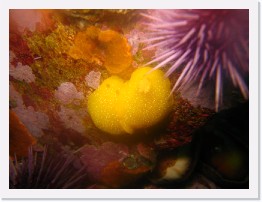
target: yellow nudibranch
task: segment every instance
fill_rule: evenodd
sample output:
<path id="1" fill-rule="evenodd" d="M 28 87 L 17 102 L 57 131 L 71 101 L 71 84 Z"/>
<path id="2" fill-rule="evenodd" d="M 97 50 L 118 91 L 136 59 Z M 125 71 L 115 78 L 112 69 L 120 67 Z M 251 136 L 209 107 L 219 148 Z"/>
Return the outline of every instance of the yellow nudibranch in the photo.
<path id="1" fill-rule="evenodd" d="M 173 103 L 173 98 L 170 94 L 171 90 L 171 85 L 169 79 L 165 77 L 163 72 L 160 70 L 153 70 L 149 67 L 140 67 L 132 73 L 130 80 L 125 82 L 124 80 L 116 76 L 112 76 L 104 81 L 88 98 L 88 111 L 96 127 L 103 131 L 113 135 L 129 134 L 133 134 L 138 130 L 150 128 L 165 118 L 170 111 Z"/>

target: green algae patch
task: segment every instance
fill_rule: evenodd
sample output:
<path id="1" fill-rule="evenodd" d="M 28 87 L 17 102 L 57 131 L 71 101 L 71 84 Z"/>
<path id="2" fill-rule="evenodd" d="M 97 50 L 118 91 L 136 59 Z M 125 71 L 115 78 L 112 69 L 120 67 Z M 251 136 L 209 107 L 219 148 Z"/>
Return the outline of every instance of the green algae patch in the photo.
<path id="1" fill-rule="evenodd" d="M 57 23 L 56 27 L 53 31 L 49 33 L 35 32 L 29 35 L 24 37 L 27 42 L 28 46 L 32 52 L 34 54 L 39 56 L 43 58 L 46 57 L 51 58 L 62 54 L 66 54 L 71 46 L 73 45 L 73 41 L 76 33 L 75 29 L 73 27 L 64 25 L 60 23 Z"/>
<path id="2" fill-rule="evenodd" d="M 35 62 L 31 66 L 33 71 L 36 76 L 36 85 L 48 87 L 51 90 L 55 90 L 61 83 L 66 82 L 83 83 L 84 86 L 84 78 L 88 70 L 89 69 L 94 68 L 94 64 L 81 60 L 76 60 L 72 58 L 68 55 L 70 48 L 73 45 L 76 32 L 74 28 L 70 26 L 62 25 L 61 23 L 57 23 L 56 28 L 52 32 L 48 33 L 40 33 L 36 32 L 32 34 L 25 36 L 25 39 L 27 42 L 31 52 L 35 59 Z"/>
<path id="3" fill-rule="evenodd" d="M 38 76 L 36 79 L 36 83 L 42 86 L 47 86 L 52 89 L 54 89 L 58 87 L 61 83 L 66 82 L 75 82 L 79 80 L 83 81 L 85 75 L 90 67 L 90 66 L 85 63 L 81 61 L 76 62 L 70 58 L 66 59 L 62 58 L 56 58 L 46 61 L 41 61 L 36 62 L 32 65 L 31 66 L 33 70 Z"/>

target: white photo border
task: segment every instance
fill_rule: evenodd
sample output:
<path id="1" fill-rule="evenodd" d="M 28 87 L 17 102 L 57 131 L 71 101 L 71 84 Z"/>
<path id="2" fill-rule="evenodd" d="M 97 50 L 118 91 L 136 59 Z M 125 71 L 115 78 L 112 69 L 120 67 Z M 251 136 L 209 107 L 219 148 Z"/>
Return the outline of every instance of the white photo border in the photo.
<path id="1" fill-rule="evenodd" d="M 115 0 L 98 0 L 94 1 L 74 0 L 47 0 L 43 1 L 23 0 L 1 0 L 0 5 L 1 37 L 1 68 L 0 80 L 1 84 L 1 102 L 0 112 L 1 122 L 0 161 L 0 170 L 1 198 L 8 199 L 35 199 L 39 198 L 44 199 L 106 199 L 260 199 L 260 161 L 259 150 L 260 152 L 259 123 L 259 83 L 258 30 L 258 15 L 259 17 L 258 1 L 252 0 L 165 0 L 167 1 L 159 0 L 155 1 L 149 0 L 127 0 L 123 1 Z M 201 9 L 206 9 L 210 8 L 219 9 L 249 9 L 249 96 L 249 139 L 249 189 L 148 189 L 57 189 L 53 190 L 51 189 L 45 190 L 41 189 L 37 190 L 33 189 L 9 189 L 9 92 L 9 9 L 40 9 L 38 8 L 49 9 L 81 9 L 85 8 L 102 9 L 122 9 L 126 8 L 135 9 L 180 9 L 184 8 Z"/>

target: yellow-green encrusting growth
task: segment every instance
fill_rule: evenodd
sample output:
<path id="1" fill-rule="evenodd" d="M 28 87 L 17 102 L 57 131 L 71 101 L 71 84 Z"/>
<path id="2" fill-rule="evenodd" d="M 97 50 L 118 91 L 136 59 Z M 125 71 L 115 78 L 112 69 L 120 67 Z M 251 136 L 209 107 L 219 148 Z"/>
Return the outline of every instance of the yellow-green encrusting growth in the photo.
<path id="1" fill-rule="evenodd" d="M 114 135 L 127 134 L 125 133 L 134 134 L 137 130 L 149 128 L 160 122 L 167 115 L 171 108 L 173 103 L 173 99 L 170 95 L 171 89 L 170 81 L 166 78 L 161 70 L 153 70 L 149 67 L 142 67 L 134 71 L 129 81 L 125 81 L 116 76 L 112 76 L 104 81 L 97 90 L 92 93 L 88 98 L 88 111 L 95 125 L 101 130 Z"/>

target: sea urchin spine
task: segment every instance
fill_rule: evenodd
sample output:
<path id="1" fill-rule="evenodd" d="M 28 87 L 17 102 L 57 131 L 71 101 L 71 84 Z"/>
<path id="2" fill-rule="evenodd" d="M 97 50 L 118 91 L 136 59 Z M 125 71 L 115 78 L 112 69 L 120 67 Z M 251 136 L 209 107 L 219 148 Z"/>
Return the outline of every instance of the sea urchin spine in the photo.
<path id="1" fill-rule="evenodd" d="M 249 65 L 248 51 L 249 25 L 249 15 L 248 10 L 212 9 L 196 10 L 198 9 L 188 10 L 182 10 L 151 10 L 151 13 L 145 13 L 141 15 L 151 20 L 146 23 L 148 31 L 148 38 L 143 41 L 147 44 L 145 49 L 151 49 L 156 48 L 158 53 L 155 56 L 147 65 L 157 62 L 158 64 L 153 68 L 156 69 L 171 64 L 171 67 L 166 71 L 166 76 L 170 76 L 174 72 L 183 67 L 182 71 L 172 90 L 180 89 L 189 84 L 196 81 L 198 82 L 198 88 L 197 95 L 200 91 L 202 86 L 206 84 L 206 80 L 215 80 L 215 108 L 217 112 L 222 101 L 223 89 L 223 81 L 226 77 L 230 78 L 234 86 L 239 88 L 244 98 L 248 100 L 248 86 L 244 78 L 248 75 Z"/>
<path id="2" fill-rule="evenodd" d="M 30 147 L 28 154 L 28 158 L 21 161 L 21 162 L 16 159 L 14 161 L 10 159 L 9 166 L 9 187 L 12 189 L 52 189 L 81 188 L 86 188 L 88 182 L 85 170 L 86 168 L 77 163 L 77 157 L 72 154 L 64 153 L 66 152 L 52 154 L 45 148 L 43 152 L 36 152 Z"/>

